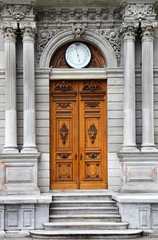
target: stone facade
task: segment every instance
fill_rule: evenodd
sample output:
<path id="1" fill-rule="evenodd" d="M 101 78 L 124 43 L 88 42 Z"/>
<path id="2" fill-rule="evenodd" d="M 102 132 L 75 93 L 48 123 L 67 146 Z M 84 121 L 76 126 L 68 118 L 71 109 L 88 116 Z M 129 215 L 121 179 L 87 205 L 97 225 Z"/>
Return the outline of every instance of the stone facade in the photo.
<path id="1" fill-rule="evenodd" d="M 73 1 L 56 1 L 28 0 L 22 1 L 0 0 L 0 142 L 1 162 L 0 171 L 1 193 L 0 202 L 1 230 L 19 230 L 38 229 L 42 228 L 42 222 L 48 218 L 48 208 L 50 201 L 50 178 L 49 151 L 49 80 L 60 79 L 73 79 L 79 74 L 87 79 L 91 76 L 95 79 L 107 79 L 107 86 L 108 154 L 108 190 L 113 192 L 121 192 L 120 196 L 115 197 L 119 204 L 123 218 L 126 219 L 130 216 L 125 211 L 131 207 L 137 214 L 137 227 L 149 230 L 158 228 L 156 220 L 158 212 L 158 201 L 154 194 L 158 192 L 158 90 L 158 40 L 157 1 L 152 0 L 146 1 L 110 1 L 106 0 L 90 1 L 82 0 L 79 5 Z M 89 43 L 97 47 L 105 58 L 107 65 L 101 69 L 82 69 L 78 72 L 73 70 L 50 68 L 49 63 L 56 50 L 66 43 L 77 40 Z M 153 199 L 147 199 L 135 204 L 132 197 L 125 201 L 124 194 L 135 194 L 140 192 L 153 194 Z M 27 201 L 22 198 L 6 200 L 11 195 L 23 194 L 28 197 L 34 193 L 33 199 Z M 130 220 L 130 227 L 134 228 L 136 223 L 133 215 Z M 144 213 L 147 219 L 153 218 L 153 224 L 149 221 L 143 222 Z M 11 222 L 12 217 L 18 220 L 15 224 Z M 42 218 L 41 211 L 45 213 Z"/>

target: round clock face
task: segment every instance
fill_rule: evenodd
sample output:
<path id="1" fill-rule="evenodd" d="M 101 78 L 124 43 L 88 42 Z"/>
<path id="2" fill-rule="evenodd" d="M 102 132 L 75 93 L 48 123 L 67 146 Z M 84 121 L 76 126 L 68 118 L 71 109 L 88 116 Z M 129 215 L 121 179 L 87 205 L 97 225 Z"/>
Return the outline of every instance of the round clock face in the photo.
<path id="1" fill-rule="evenodd" d="M 67 49 L 65 53 L 65 57 L 67 64 L 71 67 L 80 69 L 79 68 L 87 67 L 86 66 L 90 63 L 91 59 L 91 52 L 89 48 L 86 44 L 78 42 L 71 44 Z"/>

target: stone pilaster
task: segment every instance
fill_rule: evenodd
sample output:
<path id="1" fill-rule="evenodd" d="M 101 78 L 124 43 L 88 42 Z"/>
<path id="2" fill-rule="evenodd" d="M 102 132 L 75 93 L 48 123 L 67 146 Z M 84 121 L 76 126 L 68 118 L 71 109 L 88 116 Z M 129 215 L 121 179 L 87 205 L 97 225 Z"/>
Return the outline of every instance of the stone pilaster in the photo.
<path id="1" fill-rule="evenodd" d="M 135 34 L 136 28 L 137 26 L 125 24 L 124 23 L 123 27 L 124 49 L 124 115 L 123 124 L 124 128 L 123 135 L 123 144 L 122 151 L 138 151 L 137 147 L 136 146 L 136 134 L 135 113 Z"/>
<path id="2" fill-rule="evenodd" d="M 141 151 L 153 151 L 158 150 L 155 148 L 154 139 L 154 108 L 153 103 L 154 105 L 153 94 L 154 94 L 153 87 L 153 43 L 154 39 L 153 35 L 155 30 L 156 24 L 147 22 L 143 22 L 141 23 L 142 33 L 142 146 Z"/>
<path id="3" fill-rule="evenodd" d="M 35 123 L 35 69 L 34 64 L 35 66 L 34 49 L 34 44 L 35 30 L 36 26 L 34 22 L 30 24 L 28 23 L 21 23 L 20 26 L 23 32 L 23 74 L 24 94 L 24 139 L 22 152 L 37 152 L 36 144 Z"/>
<path id="4" fill-rule="evenodd" d="M 4 24 L 3 29 L 5 45 L 5 144 L 3 152 L 8 152 L 12 153 L 14 152 L 18 152 L 17 143 L 17 119 L 16 98 L 16 32 L 17 24 L 15 23 L 7 23 L 9 24 Z"/>

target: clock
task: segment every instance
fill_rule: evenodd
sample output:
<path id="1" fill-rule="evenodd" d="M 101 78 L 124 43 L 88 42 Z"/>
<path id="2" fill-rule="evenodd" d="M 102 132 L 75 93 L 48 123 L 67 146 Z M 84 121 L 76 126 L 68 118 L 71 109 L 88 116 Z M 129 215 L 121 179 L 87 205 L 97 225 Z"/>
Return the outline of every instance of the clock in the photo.
<path id="1" fill-rule="evenodd" d="M 68 47 L 65 52 L 65 59 L 67 63 L 70 67 L 79 69 L 88 66 L 91 60 L 92 56 L 90 48 L 85 44 L 80 42 L 75 42 L 68 46 Z"/>

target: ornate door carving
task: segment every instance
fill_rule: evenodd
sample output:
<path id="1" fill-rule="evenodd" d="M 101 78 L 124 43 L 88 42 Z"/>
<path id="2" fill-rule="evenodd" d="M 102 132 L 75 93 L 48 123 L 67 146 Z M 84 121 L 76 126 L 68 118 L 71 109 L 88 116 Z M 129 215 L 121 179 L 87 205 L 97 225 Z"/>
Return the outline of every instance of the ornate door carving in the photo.
<path id="1" fill-rule="evenodd" d="M 88 189 L 107 188 L 107 144 L 106 133 L 107 129 L 106 110 L 106 81 L 97 81 L 91 80 L 89 81 L 52 81 L 50 84 L 50 144 L 51 166 L 51 189 L 75 189 L 79 188 L 84 189 Z"/>

